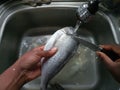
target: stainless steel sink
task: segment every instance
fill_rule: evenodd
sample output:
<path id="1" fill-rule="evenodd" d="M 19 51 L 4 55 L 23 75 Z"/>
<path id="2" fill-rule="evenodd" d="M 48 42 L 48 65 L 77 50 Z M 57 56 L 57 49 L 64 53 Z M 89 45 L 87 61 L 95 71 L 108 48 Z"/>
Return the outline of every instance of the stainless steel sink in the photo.
<path id="1" fill-rule="evenodd" d="M 1 11 L 0 24 L 0 72 L 2 72 L 16 61 L 19 56 L 20 56 L 28 50 L 29 50 L 34 47 L 41 44 L 41 40 L 45 39 L 44 40 L 44 44 L 51 34 L 52 34 L 57 30 L 67 26 L 75 26 L 77 20 L 76 15 L 76 11 L 77 7 L 82 4 L 77 2 L 78 3 L 66 3 L 62 6 L 63 3 L 58 4 L 53 3 L 50 5 L 41 6 L 37 7 L 31 7 L 29 6 L 16 3 L 11 3 L 6 5 L 6 10 L 4 7 L 4 11 L 5 12 Z M 66 89 L 67 90 L 113 90 L 119 90 L 119 84 L 113 79 L 111 75 L 104 66 L 99 58 L 96 58 L 96 56 L 94 52 L 85 47 L 80 44 L 80 55 L 81 53 L 84 55 L 80 57 L 78 57 L 74 60 L 76 60 L 80 59 L 81 60 L 77 65 L 75 64 L 73 60 L 67 64 L 63 70 L 55 77 L 52 82 L 54 82 L 58 80 L 57 82 L 61 83 Z M 81 36 L 89 41 L 98 45 L 103 44 L 119 44 L 118 31 L 116 31 L 116 28 L 108 14 L 103 11 L 99 11 L 88 23 L 81 25 L 77 33 Z M 38 89 L 34 89 L 39 86 L 39 82 L 40 84 L 39 78 L 23 86 L 22 90 L 40 90 Z M 74 72 L 73 77 L 68 77 L 65 73 L 70 65 L 72 65 L 70 66 L 76 65 L 78 70 L 79 68 L 82 73 L 78 72 L 73 71 L 72 73 Z M 30 85 L 34 85 L 32 84 L 37 85 L 33 88 L 30 88 Z M 88 49 L 88 51 L 82 52 L 82 48 L 83 49 Z M 65 77 L 72 80 L 66 80 L 62 79 Z M 86 59 L 85 63 L 81 64 L 84 60 L 81 59 Z M 93 55 L 89 55 L 89 53 L 93 53 Z M 87 71 L 84 71 L 84 66 Z M 80 66 L 78 65 L 84 65 L 82 66 L 78 67 Z M 76 83 L 72 83 L 76 81 Z M 69 69 L 73 70 L 72 68 Z"/>

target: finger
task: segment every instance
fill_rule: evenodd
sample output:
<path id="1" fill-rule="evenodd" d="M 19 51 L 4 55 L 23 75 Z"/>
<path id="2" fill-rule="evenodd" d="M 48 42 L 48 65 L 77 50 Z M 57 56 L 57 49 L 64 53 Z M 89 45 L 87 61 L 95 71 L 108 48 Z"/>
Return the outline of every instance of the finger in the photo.
<path id="1" fill-rule="evenodd" d="M 43 51 L 44 49 L 44 44 L 43 46 L 39 46 L 33 49 L 34 50 L 39 50 Z"/>
<path id="2" fill-rule="evenodd" d="M 40 76 L 41 74 L 41 72 L 40 67 L 36 67 L 36 69 L 30 71 L 32 72 L 28 73 L 28 77 L 27 75 L 28 79 L 27 81 L 30 81 Z M 30 74 L 30 75 L 29 76 L 29 74 Z"/>
<path id="3" fill-rule="evenodd" d="M 97 55 L 101 57 L 103 61 L 109 70 L 110 70 L 115 66 L 115 62 L 114 62 L 105 54 L 101 52 L 97 52 Z"/>
<path id="4" fill-rule="evenodd" d="M 36 50 L 38 56 L 45 57 L 50 57 L 56 53 L 57 52 L 57 48 L 52 48 L 52 49 L 48 51 L 44 51 Z"/>
<path id="5" fill-rule="evenodd" d="M 101 45 L 99 46 L 107 50 L 111 50 L 118 54 L 120 54 L 120 46 L 116 45 Z"/>
<path id="6" fill-rule="evenodd" d="M 113 46 L 114 45 L 101 45 L 99 46 L 107 50 L 112 50 Z"/>
<path id="7" fill-rule="evenodd" d="M 41 64 L 40 61 L 37 65 L 37 66 L 36 70 L 38 71 L 38 75 L 42 74 L 41 73 Z M 37 69 L 38 69 L 39 70 L 37 70 Z"/>
<path id="8" fill-rule="evenodd" d="M 41 66 L 43 66 L 43 65 L 49 58 L 47 56 L 46 58 L 42 58 L 41 61 Z"/>
<path id="9" fill-rule="evenodd" d="M 52 49 L 48 51 L 48 56 L 50 56 L 54 55 L 57 51 L 58 49 L 56 47 L 52 48 Z"/>

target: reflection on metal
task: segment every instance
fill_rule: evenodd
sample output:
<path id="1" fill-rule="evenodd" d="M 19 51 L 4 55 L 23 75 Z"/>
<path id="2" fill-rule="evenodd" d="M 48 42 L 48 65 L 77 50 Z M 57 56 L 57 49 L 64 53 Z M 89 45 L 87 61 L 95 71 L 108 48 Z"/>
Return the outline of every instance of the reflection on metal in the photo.
<path id="1" fill-rule="evenodd" d="M 44 35 L 50 35 L 60 28 L 67 26 L 74 26 L 76 23 L 76 11 L 80 5 L 77 5 L 80 3 L 76 2 L 72 2 L 66 3 L 65 2 L 57 3 L 53 2 L 49 5 L 40 6 L 36 7 L 32 7 L 29 5 L 22 4 L 15 2 L 17 3 L 12 3 L 5 5 L 3 5 L 5 6 L 0 8 L 0 72 L 2 72 L 3 71 L 17 60 L 20 50 L 26 50 L 24 49 L 20 49 L 20 45 L 22 44 L 22 40 L 26 38 L 23 37 L 27 37 L 28 42 L 26 41 L 27 43 L 31 45 L 30 50 L 32 47 L 37 45 L 34 43 L 40 44 L 38 43 L 42 41 L 36 40 L 36 36 Z M 118 86 L 114 80 L 113 80 L 111 76 L 101 64 L 102 64 L 100 60 L 96 60 L 96 58 L 90 56 L 93 53 L 88 52 L 88 48 L 83 54 L 84 48 L 82 50 L 82 46 L 80 46 L 80 50 L 76 51 L 82 56 L 76 55 L 76 59 L 77 63 L 76 63 L 74 58 L 73 63 L 74 64 L 69 64 L 72 66 L 70 67 L 66 67 L 69 71 L 64 73 L 65 76 L 63 78 L 57 77 L 61 79 L 61 83 L 63 79 L 70 80 L 75 79 L 75 82 L 80 82 L 78 83 L 73 83 L 73 81 L 66 86 L 63 82 L 63 85 L 67 87 L 65 88 L 71 88 L 67 90 L 71 90 L 101 90 L 118 90 L 119 86 L 119 83 Z M 106 12 L 100 11 L 92 18 L 92 20 L 86 24 L 80 27 L 77 33 L 79 35 L 92 42 L 95 42 L 95 44 L 115 44 L 120 42 L 120 40 L 118 39 L 120 35 L 115 26 L 116 23 L 113 23 L 113 20 Z M 40 80 L 38 79 L 26 84 L 26 87 L 24 86 L 22 90 L 36 90 L 32 89 L 34 85 L 39 88 L 40 87 Z M 74 73 L 73 77 L 69 75 L 74 72 L 79 69 L 80 70 L 82 74 Z M 32 45 L 30 41 L 30 40 L 34 40 Z M 26 88 L 30 88 L 31 89 L 24 89 Z M 86 55 L 85 52 L 88 56 L 84 56 Z M 78 75 L 77 77 L 75 76 L 74 75 Z M 79 57 L 79 61 L 78 59 L 77 57 Z M 96 73 L 93 71 L 97 71 Z M 39 84 L 35 84 L 38 82 Z M 35 39 L 32 38 L 34 37 Z M 87 59 L 82 59 L 85 58 Z M 75 67 L 78 66 L 80 67 Z M 88 66 L 90 67 L 85 67 Z M 84 73 L 85 70 L 85 75 Z M 96 76 L 99 75 L 98 77 Z"/>
<path id="2" fill-rule="evenodd" d="M 35 6 L 45 4 L 50 4 L 52 0 L 22 0 L 24 4 L 25 3 L 32 5 L 30 6 Z"/>

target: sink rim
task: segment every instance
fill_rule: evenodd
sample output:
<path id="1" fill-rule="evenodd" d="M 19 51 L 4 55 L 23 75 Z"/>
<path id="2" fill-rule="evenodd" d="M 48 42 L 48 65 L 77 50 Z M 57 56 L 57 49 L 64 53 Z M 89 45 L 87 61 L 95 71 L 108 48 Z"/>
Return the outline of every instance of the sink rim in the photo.
<path id="1" fill-rule="evenodd" d="M 28 10 L 41 9 L 54 9 L 55 7 L 55 9 L 59 8 L 57 9 L 62 8 L 76 9 L 82 4 L 86 2 L 77 2 L 76 4 L 76 2 L 72 4 L 70 3 L 72 2 L 66 2 L 66 4 L 64 5 L 62 5 L 60 4 L 64 2 L 62 2 L 58 4 L 57 4 L 53 2 L 53 4 L 40 6 L 36 7 L 34 7 L 23 5 L 23 7 L 14 7 L 17 5 L 22 5 L 20 3 L 18 4 L 19 3 L 12 4 L 14 5 L 8 8 L 1 14 L 0 19 L 1 20 L 0 25 L 0 43 L 1 43 L 3 32 L 4 34 L 4 29 L 7 22 L 13 15 L 14 17 L 14 13 L 15 15 L 16 13 Z M 114 35 L 114 39 L 117 45 L 118 44 L 120 43 L 120 39 L 119 41 L 118 38 L 116 31 L 115 25 L 114 25 L 112 20 L 109 16 L 108 14 L 103 11 L 98 11 L 97 13 L 101 15 L 103 18 L 107 20 L 110 25 L 110 26 L 112 30 L 113 35 L 114 33 L 113 37 Z"/>
<path id="2" fill-rule="evenodd" d="M 11 16 L 20 11 L 23 11 L 23 9 L 25 10 L 29 10 L 33 9 L 31 10 L 36 9 L 36 8 L 31 7 L 33 8 L 29 7 L 24 7 L 26 8 L 22 8 L 15 10 L 15 12 L 13 12 L 14 10 L 11 12 L 13 13 L 9 12 L 10 14 L 5 15 L 8 17 L 6 17 L 4 16 L 5 19 L 2 20 L 4 20 L 2 26 L 0 22 L 0 25 L 3 27 L 0 27 L 1 31 L 0 29 L 0 42 L 1 44 L 2 37 L 4 33 L 5 26 L 7 22 L 10 18 Z M 98 14 L 100 14 L 107 20 L 111 27 L 112 32 L 114 35 L 113 34 L 115 41 L 115 42 L 119 44 L 119 41 L 116 35 L 117 35 L 116 31 L 113 24 L 111 18 L 105 13 L 101 11 L 99 11 Z M 46 8 L 52 8 L 56 7 L 57 8 L 62 8 L 60 7 L 65 8 L 66 8 L 64 5 L 64 7 L 60 5 L 55 5 L 57 6 L 51 7 L 50 5 L 48 6 L 37 7 L 37 9 Z M 68 5 L 67 8 L 76 8 L 79 6 L 76 6 Z M 6 14 L 5 11 L 3 15 Z M 110 24 L 111 22 L 112 24 Z M 7 13 L 7 10 L 6 11 Z"/>

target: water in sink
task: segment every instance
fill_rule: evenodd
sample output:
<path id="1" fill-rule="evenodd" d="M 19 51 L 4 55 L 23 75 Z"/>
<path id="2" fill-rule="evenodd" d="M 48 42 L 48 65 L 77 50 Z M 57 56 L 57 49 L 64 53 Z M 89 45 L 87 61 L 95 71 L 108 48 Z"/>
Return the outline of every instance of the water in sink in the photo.
<path id="1" fill-rule="evenodd" d="M 46 35 L 42 36 L 43 35 L 39 36 L 35 36 L 31 37 L 32 36 L 23 37 L 20 48 L 19 56 L 23 55 L 24 53 L 36 47 L 41 45 L 45 45 L 46 41 L 50 38 L 50 35 Z"/>
<path id="2" fill-rule="evenodd" d="M 86 47 L 80 44 L 78 49 L 76 53 L 71 59 L 65 66 L 51 81 L 51 83 L 57 83 L 61 84 L 64 88 L 69 89 L 82 89 L 86 90 L 89 89 L 94 88 L 98 81 L 97 69 L 96 64 L 95 53 Z M 51 35 L 41 35 L 39 36 L 27 36 L 23 37 L 22 42 L 20 48 L 19 56 L 23 55 L 26 52 L 37 46 L 45 44 L 48 39 L 49 39 Z M 37 79 L 30 82 L 23 86 L 24 89 L 25 87 L 25 90 L 39 90 L 40 88 L 40 77 L 38 78 Z M 93 41 L 89 38 L 84 38 L 86 39 L 92 42 Z"/>

